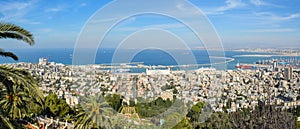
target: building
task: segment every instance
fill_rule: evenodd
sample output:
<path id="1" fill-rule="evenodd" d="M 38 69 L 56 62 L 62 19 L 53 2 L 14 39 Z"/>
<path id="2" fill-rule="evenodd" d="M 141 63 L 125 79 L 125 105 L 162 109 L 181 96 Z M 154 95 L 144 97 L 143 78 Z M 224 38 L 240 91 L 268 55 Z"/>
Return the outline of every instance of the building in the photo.
<path id="1" fill-rule="evenodd" d="M 163 93 L 162 91 L 160 96 L 163 100 L 167 100 L 168 99 L 172 101 L 173 99 L 173 92 L 171 91 L 163 91 Z"/>
<path id="2" fill-rule="evenodd" d="M 155 70 L 146 69 L 146 74 L 149 75 L 166 75 L 171 74 L 171 70 L 169 69 L 162 70 L 160 69 L 153 69 Z"/>
<path id="3" fill-rule="evenodd" d="M 66 96 L 65 100 L 66 98 L 66 103 L 71 106 L 74 106 L 79 104 L 79 100 L 77 96 L 73 96 L 70 95 Z"/>
<path id="4" fill-rule="evenodd" d="M 42 65 L 47 65 L 48 63 L 48 59 L 44 58 L 39 58 L 39 64 Z"/>
<path id="5" fill-rule="evenodd" d="M 292 74 L 293 72 L 291 67 L 287 67 L 285 68 L 284 69 L 284 79 L 287 80 L 287 81 L 292 79 Z"/>
<path id="6" fill-rule="evenodd" d="M 278 63 L 279 62 L 275 61 L 273 63 L 273 71 L 278 71 Z"/>

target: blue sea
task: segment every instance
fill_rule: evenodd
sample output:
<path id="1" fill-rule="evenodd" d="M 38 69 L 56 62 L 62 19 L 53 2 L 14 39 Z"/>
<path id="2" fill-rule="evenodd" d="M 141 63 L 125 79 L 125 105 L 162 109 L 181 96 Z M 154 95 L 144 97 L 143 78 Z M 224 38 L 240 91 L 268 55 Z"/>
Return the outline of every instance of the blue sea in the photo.
<path id="1" fill-rule="evenodd" d="M 38 63 L 40 57 L 47 58 L 49 62 L 53 62 L 67 64 L 72 64 L 73 49 L 10 49 L 5 51 L 11 51 L 15 53 L 19 57 L 19 61 L 15 61 L 9 58 L 4 57 L 0 57 L 0 63 L 10 63 L 25 62 Z M 166 66 L 171 65 L 177 65 L 176 60 L 171 56 L 167 53 L 161 50 L 152 49 L 154 50 L 146 50 L 142 51 L 135 55 L 131 62 L 142 62 L 146 65 L 162 65 Z M 238 55 L 250 55 L 263 54 L 261 53 L 245 52 L 229 51 L 225 51 L 225 57 L 235 59 L 232 61 L 227 63 L 227 69 L 235 69 L 235 65 L 239 62 L 240 63 L 254 64 L 253 63 L 263 60 L 266 60 L 282 58 L 292 58 L 290 57 L 282 57 L 278 56 L 274 57 L 244 57 Z M 95 64 L 109 64 L 112 62 L 112 58 L 115 51 L 116 50 L 107 48 L 108 49 L 99 49 L 96 55 Z M 207 50 L 191 50 L 198 64 L 209 64 L 210 62 Z M 184 51 L 177 50 L 179 54 L 185 54 Z M 129 50 L 124 50 L 124 54 L 126 55 L 126 51 L 131 51 Z M 298 59 L 300 57 L 295 57 Z M 127 61 L 123 63 L 128 63 Z"/>

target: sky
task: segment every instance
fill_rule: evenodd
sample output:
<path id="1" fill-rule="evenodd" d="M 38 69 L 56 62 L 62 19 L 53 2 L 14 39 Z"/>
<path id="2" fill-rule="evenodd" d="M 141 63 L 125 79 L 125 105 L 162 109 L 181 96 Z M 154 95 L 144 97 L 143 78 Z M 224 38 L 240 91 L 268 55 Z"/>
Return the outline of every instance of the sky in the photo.
<path id="1" fill-rule="evenodd" d="M 141 36 L 135 40 L 130 40 L 133 46 L 143 43 L 148 45 L 152 42 L 157 42 L 151 39 L 161 39 L 157 44 L 164 43 L 171 44 L 165 46 L 172 46 L 172 42 L 175 38 L 163 38 L 171 36 L 161 36 L 170 34 L 185 41 L 188 47 L 193 48 L 201 48 L 205 46 L 205 42 L 199 40 L 188 27 L 178 21 L 178 19 L 186 19 L 190 21 L 196 26 L 199 22 L 198 13 L 191 9 L 186 3 L 191 4 L 197 8 L 203 18 L 208 21 L 217 34 L 225 49 L 240 48 L 267 48 L 290 47 L 299 47 L 300 39 L 300 0 L 191 0 L 187 1 L 181 0 L 175 0 L 167 6 L 168 3 L 152 5 L 148 4 L 142 4 L 134 1 L 125 3 L 114 7 L 113 9 L 106 11 L 102 18 L 99 12 L 108 6 L 113 6 L 116 1 L 102 0 L 51 0 L 51 2 L 43 0 L 0 0 L 0 22 L 7 22 L 19 25 L 33 33 L 36 43 L 33 47 L 21 42 L 22 41 L 8 40 L 0 40 L 1 48 L 24 48 L 28 49 L 43 48 L 74 48 L 84 29 L 87 25 L 93 24 L 94 26 L 89 30 L 91 38 L 87 36 L 81 40 L 84 42 L 92 42 L 93 37 L 99 37 L 98 30 L 104 29 L 103 25 L 112 21 L 115 17 L 108 17 L 115 14 L 125 15 L 129 11 L 146 8 L 153 9 L 153 12 L 160 10 L 176 15 L 185 14 L 177 19 L 155 14 L 145 14 L 129 17 L 121 21 L 108 31 L 100 46 L 88 45 L 86 47 L 95 47 L 112 48 L 116 47 L 122 42 L 126 42 L 126 37 L 131 36 L 136 37 L 135 33 L 145 33 L 137 35 Z M 206 30 L 202 30 L 204 35 Z M 98 18 L 92 18 L 98 15 Z"/>

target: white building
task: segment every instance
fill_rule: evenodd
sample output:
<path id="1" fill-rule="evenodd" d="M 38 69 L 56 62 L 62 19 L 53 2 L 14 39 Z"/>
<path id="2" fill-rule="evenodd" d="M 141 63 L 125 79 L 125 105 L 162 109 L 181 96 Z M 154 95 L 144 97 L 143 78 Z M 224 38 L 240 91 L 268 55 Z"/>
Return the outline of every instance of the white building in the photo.
<path id="1" fill-rule="evenodd" d="M 146 69 L 146 74 L 149 75 L 166 75 L 171 74 L 171 70 L 170 69 L 164 70 L 158 69 L 152 70 Z"/>
<path id="2" fill-rule="evenodd" d="M 42 65 L 47 65 L 48 63 L 48 59 L 44 58 L 39 58 L 39 64 Z"/>

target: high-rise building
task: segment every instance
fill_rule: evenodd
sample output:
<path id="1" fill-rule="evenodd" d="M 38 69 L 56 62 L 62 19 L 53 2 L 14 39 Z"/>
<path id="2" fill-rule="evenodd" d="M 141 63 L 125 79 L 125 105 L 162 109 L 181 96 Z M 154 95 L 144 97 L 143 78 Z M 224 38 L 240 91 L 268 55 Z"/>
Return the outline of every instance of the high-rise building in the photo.
<path id="1" fill-rule="evenodd" d="M 39 58 L 39 64 L 42 65 L 47 65 L 48 64 L 48 60 L 45 58 Z"/>
<path id="2" fill-rule="evenodd" d="M 278 69 L 278 63 L 279 62 L 275 61 L 273 63 L 273 71 L 277 71 Z"/>
<path id="3" fill-rule="evenodd" d="M 293 74 L 292 69 L 291 67 L 287 67 L 285 68 L 284 69 L 284 77 L 286 81 L 287 79 L 287 81 L 292 79 L 292 72 Z"/>

